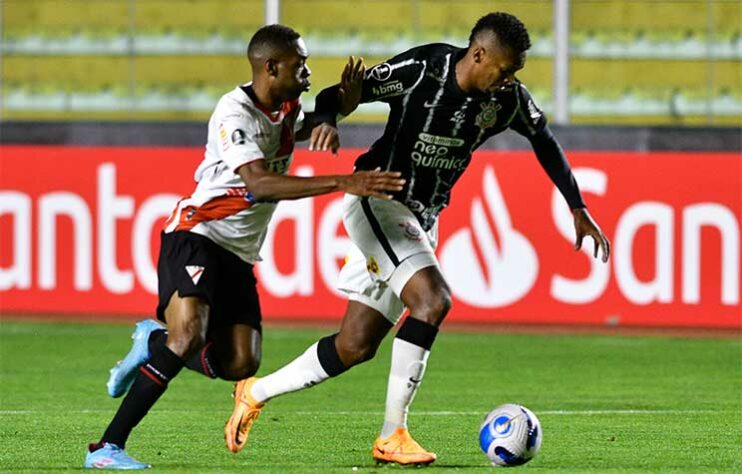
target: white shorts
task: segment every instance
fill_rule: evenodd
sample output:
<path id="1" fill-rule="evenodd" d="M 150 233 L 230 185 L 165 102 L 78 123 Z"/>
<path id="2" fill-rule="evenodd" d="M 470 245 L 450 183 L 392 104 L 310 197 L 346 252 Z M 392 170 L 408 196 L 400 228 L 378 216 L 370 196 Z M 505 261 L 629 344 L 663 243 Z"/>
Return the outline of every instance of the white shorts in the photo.
<path id="1" fill-rule="evenodd" d="M 430 231 L 425 232 L 412 212 L 400 202 L 360 197 L 346 194 L 343 201 L 344 208 L 343 219 L 346 230 L 354 245 L 349 254 L 339 276 L 338 289 L 348 294 L 350 300 L 358 301 L 379 311 L 395 325 L 406 309 L 399 296 L 408 280 L 421 269 L 439 264 L 434 253 L 437 242 L 437 223 Z"/>

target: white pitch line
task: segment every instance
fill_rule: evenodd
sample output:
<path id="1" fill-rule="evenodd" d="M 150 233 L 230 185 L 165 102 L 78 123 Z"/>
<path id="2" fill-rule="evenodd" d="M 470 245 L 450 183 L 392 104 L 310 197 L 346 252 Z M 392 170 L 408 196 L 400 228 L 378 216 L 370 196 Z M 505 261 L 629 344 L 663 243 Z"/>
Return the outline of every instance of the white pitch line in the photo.
<path id="1" fill-rule="evenodd" d="M 575 415 L 591 416 L 598 415 L 650 414 L 674 414 L 709 413 L 720 412 L 717 410 L 646 410 L 631 409 L 627 410 L 548 410 L 538 411 L 538 415 L 570 416 Z M 430 416 L 479 416 L 487 413 L 477 411 L 416 411 L 412 410 L 411 415 Z M 337 415 L 341 416 L 360 415 L 383 415 L 383 412 L 376 412 L 346 411 L 324 412 L 304 411 L 306 412 L 295 412 L 291 414 L 314 416 L 312 415 Z"/>
<path id="2" fill-rule="evenodd" d="M 724 410 L 658 410 L 627 409 L 623 410 L 548 410 L 538 411 L 537 415 L 564 416 L 589 416 L 612 415 L 650 415 L 685 414 L 724 413 Z M 379 411 L 300 411 L 294 412 L 286 411 L 275 415 L 323 416 L 381 416 L 385 413 Z M 411 411 L 412 416 L 483 416 L 486 412 L 474 411 Z M 59 410 L 0 410 L 0 415 L 30 415 L 50 413 L 59 413 Z M 62 410 L 66 413 L 81 414 L 112 413 L 113 410 L 89 409 L 81 410 Z M 161 409 L 155 409 L 152 413 L 183 413 L 183 410 Z M 218 413 L 218 410 L 187 410 L 191 412 Z"/>

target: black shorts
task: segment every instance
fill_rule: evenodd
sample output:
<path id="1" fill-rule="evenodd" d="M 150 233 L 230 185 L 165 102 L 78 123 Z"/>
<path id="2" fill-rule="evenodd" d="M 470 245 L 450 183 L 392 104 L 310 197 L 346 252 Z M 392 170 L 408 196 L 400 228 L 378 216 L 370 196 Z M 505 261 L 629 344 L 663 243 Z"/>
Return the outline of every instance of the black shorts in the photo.
<path id="1" fill-rule="evenodd" d="M 221 247 L 206 237 L 187 231 L 161 233 L 161 245 L 158 263 L 158 287 L 159 301 L 157 309 L 158 320 L 165 321 L 165 310 L 174 292 L 178 292 L 179 297 L 195 296 L 206 300 L 210 306 L 209 331 L 219 327 L 241 324 L 246 324 L 261 332 L 261 314 L 255 276 L 253 270 L 253 265 L 242 260 L 235 254 Z"/>

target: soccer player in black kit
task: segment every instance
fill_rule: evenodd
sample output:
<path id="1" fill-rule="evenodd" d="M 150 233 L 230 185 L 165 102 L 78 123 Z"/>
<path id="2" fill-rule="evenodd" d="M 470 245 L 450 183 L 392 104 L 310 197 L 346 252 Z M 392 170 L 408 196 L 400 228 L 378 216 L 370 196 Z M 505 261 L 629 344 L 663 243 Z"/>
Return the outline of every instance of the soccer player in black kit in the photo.
<path id="1" fill-rule="evenodd" d="M 235 393 L 235 408 L 226 428 L 227 445 L 235 453 L 244 447 L 250 429 L 266 401 L 279 395 L 311 387 L 373 357 L 380 343 L 408 307 L 409 315 L 400 326 L 393 343 L 384 423 L 371 451 L 376 461 L 403 464 L 430 464 L 437 456 L 421 447 L 407 430 L 407 411 L 422 379 L 437 331 L 451 306 L 450 291 L 435 258 L 438 215 L 447 206 L 453 186 L 469 164 L 474 150 L 490 137 L 509 128 L 528 138 L 543 168 L 572 209 L 576 234 L 575 249 L 579 249 L 585 236 L 594 238 L 596 259 L 600 248 L 604 263 L 609 259 L 610 243 L 589 214 L 565 156 L 526 87 L 515 78 L 515 73 L 524 67 L 530 40 L 525 26 L 513 15 L 497 12 L 482 17 L 473 28 L 467 49 L 444 44 L 430 44 L 416 47 L 370 69 L 359 86 L 349 92 L 354 102 L 384 101 L 391 107 L 384 134 L 355 162 L 358 170 L 376 169 L 401 171 L 407 183 L 390 201 L 346 195 L 344 202 L 344 225 L 355 246 L 340 274 L 339 288 L 349 295 L 349 303 L 338 333 L 322 338 L 286 366 L 267 376 L 239 381 Z M 317 98 L 317 110 L 348 113 L 347 108 L 341 109 L 336 86 L 323 90 Z"/>

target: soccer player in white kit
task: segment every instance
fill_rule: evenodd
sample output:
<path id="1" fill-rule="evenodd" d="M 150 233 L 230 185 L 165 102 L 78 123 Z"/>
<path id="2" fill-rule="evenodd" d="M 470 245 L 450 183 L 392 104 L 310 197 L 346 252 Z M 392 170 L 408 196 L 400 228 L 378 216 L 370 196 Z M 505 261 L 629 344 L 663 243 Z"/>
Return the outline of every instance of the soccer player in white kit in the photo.
<path id="1" fill-rule="evenodd" d="M 336 151 L 339 143 L 335 122 L 336 115 L 304 114 L 298 97 L 309 88 L 306 46 L 297 32 L 285 26 L 271 25 L 257 30 L 248 47 L 248 56 L 253 72 L 253 81 L 225 94 L 219 101 L 209 122 L 205 156 L 195 173 L 196 188 L 192 195 L 180 200 L 164 227 L 158 264 L 158 317 L 168 329 L 151 319 L 137 323 L 132 350 L 111 372 L 108 384 L 109 395 L 116 397 L 127 394 L 99 442 L 89 446 L 85 462 L 86 468 L 141 469 L 151 467 L 130 457 L 125 450 L 125 444 L 132 430 L 146 414 L 184 366 L 213 378 L 239 380 L 254 374 L 259 367 L 261 356 L 261 316 L 253 264 L 260 260 L 259 251 L 278 200 L 300 198 L 338 191 L 390 200 L 389 193 L 399 191 L 404 183 L 399 172 L 359 171 L 349 175 L 306 177 L 287 176 L 295 141 L 310 139 L 310 149 Z M 350 58 L 340 78 L 347 89 L 362 80 L 365 70 L 362 62 Z M 337 100 L 344 100 L 340 91 Z"/>
<path id="2" fill-rule="evenodd" d="M 563 151 L 547 125 L 545 117 L 515 73 L 524 66 L 530 40 L 525 26 L 513 15 L 499 12 L 483 16 L 472 29 L 468 47 L 462 48 L 442 43 L 426 44 L 404 52 L 370 69 L 360 89 L 347 92 L 359 102 L 383 101 L 391 107 L 384 134 L 356 162 L 356 170 L 382 169 L 400 171 L 407 182 L 391 201 L 345 195 L 343 221 L 354 248 L 340 275 L 339 286 L 350 298 L 339 332 L 321 339 L 289 364 L 267 376 L 239 381 L 236 394 L 241 398 L 229 422 L 236 426 L 236 443 L 227 439 L 230 449 L 242 447 L 252 424 L 266 401 L 283 394 L 311 387 L 373 357 L 381 341 L 409 307 L 409 315 L 400 325 L 393 343 L 384 422 L 371 450 L 374 460 L 402 464 L 428 464 L 436 461 L 436 454 L 421 447 L 408 432 L 407 412 L 422 380 L 436 334 L 451 305 L 450 291 L 435 258 L 438 216 L 448 204 L 452 188 L 471 161 L 473 151 L 487 139 L 509 128 L 529 139 L 537 159 L 572 209 L 578 250 L 587 235 L 595 240 L 595 257 L 602 248 L 604 263 L 609 257 L 610 243 L 588 212 Z M 327 88 L 317 96 L 317 110 L 337 110 L 337 89 Z"/>

